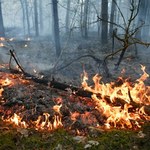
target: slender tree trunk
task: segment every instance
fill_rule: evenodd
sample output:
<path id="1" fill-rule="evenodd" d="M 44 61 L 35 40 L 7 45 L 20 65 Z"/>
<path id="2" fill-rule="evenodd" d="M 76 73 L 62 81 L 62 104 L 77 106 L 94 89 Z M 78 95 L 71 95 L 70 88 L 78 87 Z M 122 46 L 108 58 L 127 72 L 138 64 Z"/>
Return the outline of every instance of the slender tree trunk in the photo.
<path id="1" fill-rule="evenodd" d="M 52 0 L 53 12 L 53 19 L 54 23 L 53 21 L 54 29 L 54 35 L 55 41 L 56 53 L 57 57 L 59 57 L 61 53 L 60 41 L 59 28 L 58 12 L 57 4 L 59 2 L 56 0 Z"/>
<path id="2" fill-rule="evenodd" d="M 44 31 L 43 30 L 44 25 L 43 24 L 43 0 L 39 0 L 39 15 L 40 19 L 39 17 L 40 21 L 40 32 Z"/>
<path id="3" fill-rule="evenodd" d="M 114 1 L 116 0 L 112 0 L 111 5 L 111 9 L 110 22 L 114 22 L 114 19 L 116 7 L 115 2 Z M 114 24 L 110 23 L 109 33 L 112 37 L 113 29 L 113 25 Z"/>
<path id="4" fill-rule="evenodd" d="M 83 28 L 83 2 L 84 4 L 83 0 L 81 0 L 81 6 L 80 19 L 80 23 L 81 33 L 81 37 L 84 37 Z"/>
<path id="5" fill-rule="evenodd" d="M 25 17 L 25 10 L 23 0 L 20 0 L 21 5 L 22 9 L 22 14 L 23 16 L 22 17 L 23 27 L 24 37 L 26 32 Z"/>
<path id="6" fill-rule="evenodd" d="M 108 0 L 102 0 L 101 9 L 101 15 L 102 19 L 106 20 L 104 21 L 102 21 L 102 27 L 101 36 L 101 40 L 102 44 L 107 44 L 108 40 L 108 22 L 107 24 L 108 16 Z"/>
<path id="7" fill-rule="evenodd" d="M 146 6 L 147 0 L 141 0 L 140 5 L 140 7 L 138 17 L 138 24 L 142 24 L 140 23 L 145 22 L 146 18 L 147 8 Z M 136 36 L 138 39 L 142 39 L 142 31 L 144 30 L 140 30 L 137 34 Z"/>
<path id="8" fill-rule="evenodd" d="M 5 31 L 3 21 L 2 9 L 2 5 L 1 2 L 2 4 L 1 0 L 0 1 L 0 37 L 5 37 Z"/>
<path id="9" fill-rule="evenodd" d="M 38 37 L 39 35 L 39 30 L 38 17 L 38 13 L 37 4 L 37 0 L 34 0 L 34 15 L 35 19 L 34 17 L 35 21 L 35 36 Z"/>
<path id="10" fill-rule="evenodd" d="M 25 4 L 26 16 L 27 26 L 28 36 L 30 36 L 30 22 L 29 17 L 28 4 L 27 0 L 24 0 Z"/>
<path id="11" fill-rule="evenodd" d="M 71 1 L 69 0 L 67 0 L 67 5 L 66 18 L 66 32 L 68 35 L 70 23 L 70 7 Z"/>
<path id="12" fill-rule="evenodd" d="M 84 9 L 84 18 L 83 22 L 84 30 L 84 38 L 87 39 L 88 37 L 88 12 L 89 4 L 89 0 L 85 0 Z"/>

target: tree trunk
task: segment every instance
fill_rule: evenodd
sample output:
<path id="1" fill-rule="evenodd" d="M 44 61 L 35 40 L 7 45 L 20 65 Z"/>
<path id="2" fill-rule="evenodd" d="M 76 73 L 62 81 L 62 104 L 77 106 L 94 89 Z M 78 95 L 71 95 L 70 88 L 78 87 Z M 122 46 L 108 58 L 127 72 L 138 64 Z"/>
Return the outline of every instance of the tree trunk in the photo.
<path id="1" fill-rule="evenodd" d="M 145 22 L 146 18 L 147 11 L 148 7 L 146 6 L 147 2 L 147 0 L 141 0 L 140 5 L 140 7 L 138 17 L 138 25 L 139 25 L 143 22 Z M 136 37 L 141 40 L 142 38 L 142 33 L 143 29 L 142 29 L 137 33 Z"/>
<path id="2" fill-rule="evenodd" d="M 23 25 L 24 37 L 26 32 L 25 17 L 25 10 L 23 0 L 20 0 L 21 5 L 22 9 L 22 16 L 23 14 L 22 19 Z"/>
<path id="3" fill-rule="evenodd" d="M 52 0 L 53 14 L 53 18 L 54 32 L 55 45 L 56 51 L 56 56 L 59 57 L 61 53 L 60 41 L 59 28 L 58 12 L 57 4 L 59 2 L 56 0 Z"/>
<path id="4" fill-rule="evenodd" d="M 40 32 L 44 31 L 43 30 L 43 25 L 44 27 L 43 22 L 43 0 L 39 0 L 39 13 L 40 17 L 39 15 L 40 19 L 39 17 L 40 21 Z"/>
<path id="5" fill-rule="evenodd" d="M 2 4 L 1 0 L 0 1 L 0 37 L 5 37 L 5 31 L 3 21 L 2 8 L 2 7 L 1 4 L 2 6 L 1 2 Z"/>
<path id="6" fill-rule="evenodd" d="M 24 0 L 25 4 L 26 16 L 27 26 L 28 36 L 30 36 L 30 22 L 29 17 L 28 4 L 27 0 Z"/>
<path id="7" fill-rule="evenodd" d="M 83 0 L 81 0 L 81 5 L 80 18 L 80 27 L 81 33 L 81 37 L 84 37 L 83 30 L 83 2 L 84 4 Z"/>
<path id="8" fill-rule="evenodd" d="M 66 18 L 66 33 L 67 35 L 69 31 L 70 21 L 70 7 L 71 1 L 69 0 L 67 0 L 67 5 Z"/>
<path id="9" fill-rule="evenodd" d="M 85 0 L 84 4 L 85 2 L 84 7 L 84 17 L 83 21 L 84 33 L 83 35 L 86 40 L 88 37 L 88 10 L 89 4 L 89 0 Z"/>
<path id="10" fill-rule="evenodd" d="M 37 0 L 34 0 L 34 15 L 35 19 L 34 17 L 35 21 L 35 36 L 38 37 L 39 35 L 39 30 L 38 17 L 38 13 L 37 4 Z"/>
<path id="11" fill-rule="evenodd" d="M 112 0 L 111 5 L 111 9 L 110 22 L 114 22 L 115 13 L 116 7 L 116 6 L 114 1 L 116 0 Z M 113 25 L 114 24 L 110 23 L 110 27 L 109 32 L 110 36 L 112 36 L 113 30 Z"/>
<path id="12" fill-rule="evenodd" d="M 106 21 L 102 21 L 102 27 L 101 36 L 101 40 L 102 44 L 107 44 L 108 40 L 108 22 L 107 24 L 108 18 L 108 0 L 102 0 L 101 9 L 101 16 L 103 20 L 104 20 Z"/>

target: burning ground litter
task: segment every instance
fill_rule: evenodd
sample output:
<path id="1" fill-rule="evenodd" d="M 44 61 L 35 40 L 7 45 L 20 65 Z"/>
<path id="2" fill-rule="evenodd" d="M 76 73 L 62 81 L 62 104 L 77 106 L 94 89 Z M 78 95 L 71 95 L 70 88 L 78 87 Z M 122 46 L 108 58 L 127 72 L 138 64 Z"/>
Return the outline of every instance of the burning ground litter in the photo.
<path id="1" fill-rule="evenodd" d="M 140 66 L 144 74 L 134 82 L 132 82 L 128 79 L 123 79 L 120 77 L 118 81 L 104 84 L 104 83 L 100 81 L 101 77 L 97 75 L 93 76 L 94 85 L 90 86 L 88 85 L 87 80 L 88 78 L 86 73 L 84 73 L 83 78 L 82 86 L 85 90 L 93 93 L 91 98 L 83 97 L 78 96 L 74 94 L 76 92 L 70 89 L 63 91 L 56 89 L 52 88 L 50 85 L 46 86 L 35 82 L 31 80 L 27 80 L 23 75 L 19 74 L 4 72 L 0 72 L 1 80 L 0 79 L 1 89 L 0 114 L 3 121 L 7 124 L 12 124 L 13 127 L 28 128 L 32 128 L 39 131 L 52 131 L 61 128 L 65 129 L 70 132 L 76 135 L 84 135 L 88 133 L 91 127 L 106 130 L 115 128 L 120 129 L 138 129 L 142 127 L 145 122 L 149 122 L 150 118 L 150 113 L 149 109 L 150 101 L 150 87 L 144 84 L 144 82 L 149 75 L 146 72 L 144 66 Z"/>

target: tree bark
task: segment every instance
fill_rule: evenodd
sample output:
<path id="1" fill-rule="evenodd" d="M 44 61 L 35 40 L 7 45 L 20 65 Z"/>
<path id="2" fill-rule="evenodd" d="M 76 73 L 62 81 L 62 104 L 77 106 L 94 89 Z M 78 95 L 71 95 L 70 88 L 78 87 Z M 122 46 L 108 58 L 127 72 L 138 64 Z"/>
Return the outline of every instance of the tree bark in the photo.
<path id="1" fill-rule="evenodd" d="M 60 39 L 59 28 L 58 12 L 57 4 L 59 2 L 56 0 L 52 0 L 53 14 L 53 18 L 54 32 L 55 45 L 56 51 L 56 56 L 59 57 L 61 53 Z"/>

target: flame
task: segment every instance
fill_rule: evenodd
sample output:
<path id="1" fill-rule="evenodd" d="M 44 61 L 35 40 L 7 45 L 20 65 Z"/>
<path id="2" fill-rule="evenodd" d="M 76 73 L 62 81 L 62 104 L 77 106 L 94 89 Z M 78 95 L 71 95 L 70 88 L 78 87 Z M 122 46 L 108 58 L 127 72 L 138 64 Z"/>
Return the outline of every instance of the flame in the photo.
<path id="1" fill-rule="evenodd" d="M 147 120 L 149 120 L 150 116 L 148 116 L 144 110 L 144 106 L 148 105 L 149 107 L 150 103 L 150 86 L 145 86 L 144 82 L 149 76 L 145 71 L 145 66 L 141 66 L 141 70 L 143 71 L 143 75 L 138 79 L 137 78 L 136 83 L 132 83 L 122 79 L 123 78 L 119 78 L 122 82 L 123 83 L 119 86 L 115 86 L 117 85 L 113 82 L 104 84 L 105 83 L 100 83 L 102 77 L 97 74 L 93 77 L 94 86 L 89 86 L 87 82 L 88 78 L 87 73 L 84 72 L 84 75 L 82 85 L 84 88 L 84 90 L 87 90 L 93 93 L 92 98 L 94 102 L 96 107 L 95 107 L 100 113 L 101 114 L 106 117 L 105 127 L 109 128 L 113 127 L 120 128 L 132 128 L 136 127 L 141 128 L 140 123 L 143 117 Z M 143 115 L 141 118 L 141 114 Z M 110 102 L 108 100 L 109 98 Z M 135 107 L 138 106 L 140 107 Z"/>
<path id="2" fill-rule="evenodd" d="M 13 84 L 12 81 L 8 78 L 4 79 L 2 79 L 0 80 L 0 84 L 2 84 L 4 86 L 8 86 Z"/>
<path id="3" fill-rule="evenodd" d="M 2 119 L 2 120 L 6 122 L 11 123 L 17 126 L 18 127 L 27 128 L 28 126 L 26 122 L 21 120 L 23 119 L 18 115 L 15 113 L 14 113 L 12 117 L 6 119 L 5 120 L 3 116 Z"/>
<path id="4" fill-rule="evenodd" d="M 0 97 L 1 97 L 4 90 L 3 88 L 0 88 Z"/>
<path id="5" fill-rule="evenodd" d="M 62 107 L 62 103 L 61 105 L 55 105 L 53 106 L 53 110 L 60 115 L 61 115 L 60 108 Z"/>
<path id="6" fill-rule="evenodd" d="M 50 114 L 48 113 L 43 113 L 43 115 L 38 117 L 38 118 L 34 123 L 37 131 L 38 130 L 46 130 L 44 129 L 48 130 L 52 131 L 51 130 L 59 128 L 63 126 L 61 119 L 61 117 L 56 115 L 54 116 L 54 120 L 52 123 L 50 120 Z M 44 116 L 44 121 L 42 121 L 43 119 Z"/>

